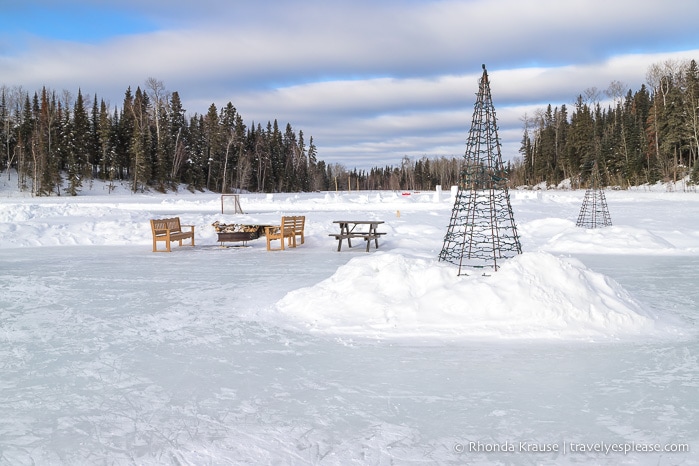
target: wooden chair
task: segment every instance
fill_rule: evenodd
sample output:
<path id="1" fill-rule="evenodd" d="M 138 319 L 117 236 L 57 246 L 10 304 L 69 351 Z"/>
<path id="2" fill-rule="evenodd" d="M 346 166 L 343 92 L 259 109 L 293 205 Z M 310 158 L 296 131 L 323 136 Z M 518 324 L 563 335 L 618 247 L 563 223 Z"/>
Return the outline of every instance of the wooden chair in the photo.
<path id="1" fill-rule="evenodd" d="M 305 241 L 304 232 L 305 220 L 305 216 L 284 216 L 281 220 L 281 224 L 277 226 L 269 226 L 265 227 L 265 234 L 268 251 L 275 250 L 285 250 L 285 238 L 289 247 L 297 247 L 297 237 L 299 237 L 302 245 Z M 280 240 L 280 248 L 272 249 L 270 243 L 274 240 Z"/>

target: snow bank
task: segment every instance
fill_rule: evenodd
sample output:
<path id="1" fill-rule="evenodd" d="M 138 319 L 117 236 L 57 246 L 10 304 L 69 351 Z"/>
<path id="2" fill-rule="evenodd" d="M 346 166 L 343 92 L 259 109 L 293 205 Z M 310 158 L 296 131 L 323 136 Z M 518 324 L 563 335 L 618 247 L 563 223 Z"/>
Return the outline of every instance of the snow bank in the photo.
<path id="1" fill-rule="evenodd" d="M 654 317 L 613 280 L 588 269 L 578 260 L 558 258 L 544 252 L 526 253 L 504 262 L 498 272 L 487 275 L 475 271 L 471 276 L 457 276 L 455 266 L 428 259 L 412 258 L 397 254 L 378 252 L 370 256 L 355 258 L 337 270 L 333 276 L 313 286 L 292 291 L 277 303 L 272 312 L 315 332 L 384 338 L 392 337 L 427 336 L 515 339 L 527 338 L 564 339 L 612 339 L 627 336 L 663 332 Z"/>
<path id="2" fill-rule="evenodd" d="M 576 227 L 575 223 L 568 220 L 553 218 L 546 218 L 524 223 L 519 227 L 519 232 L 527 239 L 535 239 L 539 245 L 537 249 L 552 253 L 585 254 L 627 254 L 662 255 L 685 254 L 691 251 L 685 249 L 678 248 L 666 239 L 646 229 L 627 226 L 614 226 L 590 229 Z"/>

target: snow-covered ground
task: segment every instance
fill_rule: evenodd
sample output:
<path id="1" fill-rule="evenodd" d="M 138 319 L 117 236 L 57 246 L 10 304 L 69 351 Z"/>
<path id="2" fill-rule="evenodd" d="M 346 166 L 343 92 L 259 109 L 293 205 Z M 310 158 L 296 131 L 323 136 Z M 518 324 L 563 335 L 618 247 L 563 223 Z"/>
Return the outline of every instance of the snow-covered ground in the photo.
<path id="1" fill-rule="evenodd" d="M 110 194 L 97 182 L 76 197 L 35 198 L 17 193 L 3 172 L 0 191 L 0 464 L 588 464 L 699 464 L 699 193 L 666 191 L 665 187 L 606 192 L 613 227 L 591 230 L 574 227 L 584 191 L 510 191 L 524 253 L 503 263 L 499 272 L 458 277 L 455 265 L 436 261 L 453 206 L 450 192 L 375 192 L 240 195 L 245 214 L 220 214 L 220 195 L 208 193 L 131 194 L 123 187 Z M 306 243 L 295 249 L 267 252 L 263 237 L 242 247 L 220 247 L 212 223 L 275 224 L 282 215 L 306 215 Z M 177 215 L 183 223 L 196 225 L 196 248 L 173 246 L 173 253 L 152 253 L 149 219 Z M 336 251 L 334 220 L 383 219 L 380 249 L 366 253 L 363 246 Z"/>

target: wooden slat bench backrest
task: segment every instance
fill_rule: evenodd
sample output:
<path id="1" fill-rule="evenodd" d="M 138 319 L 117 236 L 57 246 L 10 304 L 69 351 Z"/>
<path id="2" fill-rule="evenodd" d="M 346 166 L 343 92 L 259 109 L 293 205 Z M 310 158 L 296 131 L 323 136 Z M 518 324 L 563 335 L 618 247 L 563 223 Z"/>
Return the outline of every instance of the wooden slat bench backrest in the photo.
<path id="1" fill-rule="evenodd" d="M 172 233 L 178 233 L 182 231 L 179 216 L 174 218 L 160 219 L 155 219 L 151 220 L 151 225 L 153 232 L 156 236 L 166 235 L 168 229 L 172 235 Z"/>

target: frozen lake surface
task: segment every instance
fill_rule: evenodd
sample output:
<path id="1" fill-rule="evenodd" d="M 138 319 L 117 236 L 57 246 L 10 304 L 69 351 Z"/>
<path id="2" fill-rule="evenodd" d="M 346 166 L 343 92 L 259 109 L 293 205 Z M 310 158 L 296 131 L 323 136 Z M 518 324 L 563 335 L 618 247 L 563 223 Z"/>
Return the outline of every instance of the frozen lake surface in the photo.
<path id="1" fill-rule="evenodd" d="M 0 464 L 594 464 L 699 464 L 699 339 L 696 332 L 699 297 L 699 195 L 693 193 L 607 192 L 614 228 L 591 232 L 573 227 L 584 192 L 513 192 L 513 207 L 529 262 L 554 258 L 581 275 L 592 274 L 587 289 L 602 276 L 630 309 L 614 303 L 609 309 L 588 309 L 588 303 L 573 303 L 574 307 L 600 314 L 641 310 L 653 315 L 658 328 L 621 327 L 610 333 L 588 331 L 597 320 L 565 322 L 567 332 L 559 332 L 555 314 L 541 314 L 546 333 L 523 333 L 507 326 L 506 309 L 496 312 L 487 333 L 482 321 L 460 324 L 481 299 L 504 284 L 494 275 L 487 290 L 444 317 L 450 328 L 428 321 L 417 327 L 401 309 L 425 296 L 436 301 L 464 291 L 458 283 L 435 295 L 428 291 L 405 299 L 382 289 L 371 289 L 369 301 L 361 274 L 342 286 L 333 277 L 352 277 L 353 270 L 406 283 L 420 282 L 422 270 L 431 281 L 450 266 L 435 263 L 451 209 L 448 193 L 374 193 L 240 196 L 246 215 L 221 216 L 217 195 L 87 195 L 74 198 L 0 197 L 0 418 Z M 284 214 L 307 215 L 307 243 L 289 251 L 266 252 L 263 238 L 243 248 L 221 248 L 210 225 L 214 220 L 271 223 Z M 337 254 L 332 221 L 347 216 L 382 218 L 387 234 L 378 251 L 355 248 Z M 184 223 L 197 224 L 197 247 L 174 247 L 171 254 L 152 254 L 148 218 L 178 214 Z M 300 295 L 327 306 L 286 313 L 283 304 Z M 526 297 L 528 285 L 515 281 L 500 302 L 506 307 Z M 632 447 L 690 451 L 620 452 L 594 450 Z M 346 315 L 351 304 L 368 315 L 371 326 Z M 323 327 L 309 317 L 334 313 L 336 319 Z M 542 290 L 554 280 L 533 266 Z M 412 311 L 444 313 L 437 302 Z M 399 272 L 392 268 L 399 259 L 405 262 Z M 377 316 L 387 316 L 383 326 L 375 323 Z M 364 301 L 381 311 L 362 309 Z"/>

